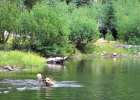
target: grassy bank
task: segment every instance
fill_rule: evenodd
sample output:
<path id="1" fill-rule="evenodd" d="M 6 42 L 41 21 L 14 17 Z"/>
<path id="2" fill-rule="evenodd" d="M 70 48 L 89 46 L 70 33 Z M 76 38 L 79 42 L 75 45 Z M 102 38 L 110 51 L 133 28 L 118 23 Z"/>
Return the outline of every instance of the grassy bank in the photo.
<path id="1" fill-rule="evenodd" d="M 1 58 L 0 62 L 0 66 L 2 66 L 0 67 L 8 65 L 17 67 L 26 68 L 30 70 L 31 71 L 36 71 L 42 69 L 45 64 L 45 59 L 42 57 L 34 53 L 29 52 L 13 51 L 0 51 L 0 60 Z"/>
<path id="2" fill-rule="evenodd" d="M 123 56 L 128 56 L 132 55 L 132 56 L 136 54 L 137 53 L 138 53 L 135 49 L 137 48 L 127 48 L 123 47 L 125 46 L 125 44 L 118 41 L 112 41 L 101 39 L 99 39 L 95 42 L 94 42 L 90 45 L 92 49 L 91 48 L 90 53 L 82 54 L 84 53 L 76 52 L 76 54 L 72 57 L 75 59 L 87 58 L 85 59 L 96 57 L 112 57 L 113 54 L 116 54 L 120 56 L 120 57 Z"/>
<path id="3" fill-rule="evenodd" d="M 94 49 L 94 53 L 97 54 L 110 54 L 114 53 L 121 54 L 128 54 L 129 52 L 127 51 L 129 50 L 124 48 L 120 45 L 124 45 L 123 44 L 117 41 L 110 41 L 106 40 L 101 39 L 97 40 L 94 44 L 95 48 Z"/>

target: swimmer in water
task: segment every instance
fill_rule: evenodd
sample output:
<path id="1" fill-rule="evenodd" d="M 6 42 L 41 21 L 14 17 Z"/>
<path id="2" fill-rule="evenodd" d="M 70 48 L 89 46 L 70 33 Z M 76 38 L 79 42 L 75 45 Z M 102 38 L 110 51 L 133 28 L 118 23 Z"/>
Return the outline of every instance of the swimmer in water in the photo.
<path id="1" fill-rule="evenodd" d="M 38 83 L 45 86 L 49 86 L 47 87 L 52 86 L 55 84 L 54 80 L 50 79 L 52 78 L 46 77 L 46 78 L 40 73 L 37 74 L 37 80 L 40 82 Z"/>

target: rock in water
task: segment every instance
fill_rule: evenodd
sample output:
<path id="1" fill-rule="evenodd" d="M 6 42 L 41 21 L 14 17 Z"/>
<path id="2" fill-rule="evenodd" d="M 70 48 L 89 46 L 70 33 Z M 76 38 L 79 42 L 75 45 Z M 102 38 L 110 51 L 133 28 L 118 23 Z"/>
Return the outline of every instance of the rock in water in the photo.
<path id="1" fill-rule="evenodd" d="M 51 57 L 53 58 L 48 58 L 47 61 L 47 63 L 52 64 L 64 64 L 64 61 L 69 57 Z"/>
<path id="2" fill-rule="evenodd" d="M 4 66 L 3 68 L 9 71 L 14 71 L 14 68 L 11 66 Z"/>

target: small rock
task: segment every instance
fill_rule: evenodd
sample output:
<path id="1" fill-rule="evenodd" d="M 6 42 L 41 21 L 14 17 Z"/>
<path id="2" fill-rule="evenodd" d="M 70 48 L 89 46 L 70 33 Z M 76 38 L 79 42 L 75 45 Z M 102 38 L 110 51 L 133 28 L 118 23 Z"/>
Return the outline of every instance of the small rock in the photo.
<path id="1" fill-rule="evenodd" d="M 47 63 L 52 64 L 63 64 L 64 62 L 68 57 L 51 57 L 53 58 L 48 58 L 47 61 Z"/>
<path id="2" fill-rule="evenodd" d="M 12 87 L 8 87 L 8 89 L 12 89 Z"/>
<path id="3" fill-rule="evenodd" d="M 23 87 L 19 88 L 15 88 L 19 91 L 22 91 L 26 90 L 26 87 Z"/>
<path id="4" fill-rule="evenodd" d="M 2 92 L 6 94 L 10 92 L 8 91 L 4 91 L 5 92 Z"/>
<path id="5" fill-rule="evenodd" d="M 117 56 L 117 53 L 114 53 L 111 55 L 116 56 Z"/>
<path id="6" fill-rule="evenodd" d="M 11 66 L 4 66 L 3 68 L 9 71 L 14 71 L 14 68 Z"/>

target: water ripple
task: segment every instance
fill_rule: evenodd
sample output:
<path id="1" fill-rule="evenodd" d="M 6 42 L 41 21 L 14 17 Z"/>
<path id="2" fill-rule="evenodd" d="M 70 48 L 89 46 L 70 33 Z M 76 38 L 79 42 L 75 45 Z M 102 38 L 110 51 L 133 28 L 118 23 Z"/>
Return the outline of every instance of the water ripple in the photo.
<path id="1" fill-rule="evenodd" d="M 5 94 L 10 92 L 10 91 L 14 89 L 18 91 L 33 90 L 41 90 L 39 89 L 44 88 L 46 89 L 51 87 L 40 87 L 38 82 L 39 81 L 30 79 L 22 80 L 17 80 L 3 79 L 5 80 L 1 80 L 0 83 L 0 95 L 1 93 L 5 93 Z M 55 82 L 57 83 L 50 88 L 62 88 L 60 87 L 66 88 L 64 87 L 69 88 L 67 87 L 73 88 L 71 87 L 75 88 L 84 87 L 77 82 L 75 81 L 61 81 L 59 82 Z"/>

